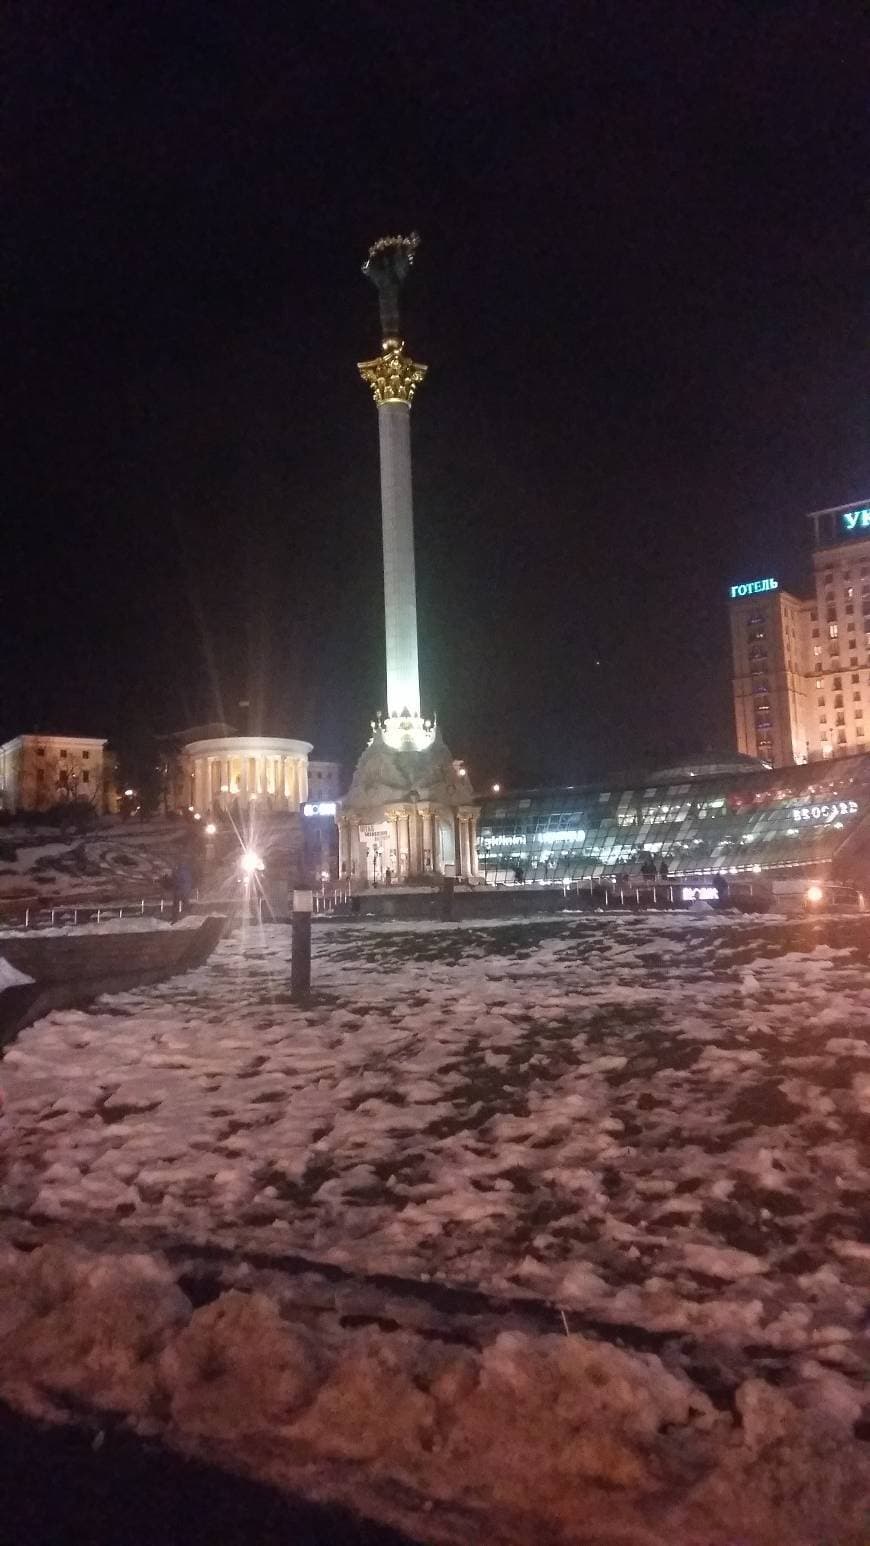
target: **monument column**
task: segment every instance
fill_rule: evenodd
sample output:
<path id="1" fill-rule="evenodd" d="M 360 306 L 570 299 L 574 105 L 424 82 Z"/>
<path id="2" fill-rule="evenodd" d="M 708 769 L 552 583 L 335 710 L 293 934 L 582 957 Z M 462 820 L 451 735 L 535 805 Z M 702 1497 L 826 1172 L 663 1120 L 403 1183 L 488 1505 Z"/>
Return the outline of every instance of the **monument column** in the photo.
<path id="1" fill-rule="evenodd" d="M 388 236 L 373 245 L 362 271 L 378 289 L 382 338 L 380 358 L 360 363 L 359 372 L 370 387 L 378 410 L 383 541 L 387 691 L 387 710 L 390 720 L 420 721 L 420 695 L 417 632 L 410 435 L 410 409 L 416 387 L 424 378 L 428 367 L 414 362 L 405 354 L 399 328 L 399 289 L 410 268 L 419 239 Z"/>

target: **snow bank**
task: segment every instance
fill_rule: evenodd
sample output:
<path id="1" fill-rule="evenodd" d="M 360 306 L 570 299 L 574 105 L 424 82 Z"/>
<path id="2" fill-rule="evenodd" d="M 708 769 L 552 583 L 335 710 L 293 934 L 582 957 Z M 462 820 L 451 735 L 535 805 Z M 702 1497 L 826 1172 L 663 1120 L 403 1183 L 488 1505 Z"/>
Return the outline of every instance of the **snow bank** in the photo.
<path id="1" fill-rule="evenodd" d="M 17 969 L 0 955 L 0 992 L 10 987 L 29 984 L 33 981 L 31 977 Z"/>
<path id="2" fill-rule="evenodd" d="M 24 935 L 42 938 L 77 936 L 88 934 L 108 934 L 147 933 L 181 927 L 196 927 L 204 921 L 202 915 L 188 914 L 174 925 L 169 921 L 168 910 L 166 916 L 134 916 L 118 917 L 117 910 L 106 909 L 106 914 L 99 922 L 95 920 L 79 924 L 62 924 L 25 930 L 18 928 L 0 929 L 0 938 L 20 938 Z"/>
<path id="3" fill-rule="evenodd" d="M 734 1546 L 808 1546 L 822 1539 L 863 1546 L 870 1477 L 867 1449 L 848 1435 L 845 1413 L 830 1404 L 806 1411 L 786 1392 L 753 1378 L 738 1388 L 735 1412 L 719 1412 L 694 1381 L 651 1354 L 641 1355 L 586 1338 L 506 1332 L 469 1347 L 371 1328 L 350 1331 L 293 1322 L 268 1293 L 231 1290 L 194 1310 L 164 1260 L 144 1254 L 100 1255 L 57 1242 L 27 1254 L 7 1247 L 0 1255 L 0 1397 L 31 1415 L 74 1418 L 83 1408 L 121 1415 L 138 1430 L 290 1490 L 348 1503 L 431 1542 L 483 1541 L 526 1546 L 583 1540 L 637 1546 Z"/>

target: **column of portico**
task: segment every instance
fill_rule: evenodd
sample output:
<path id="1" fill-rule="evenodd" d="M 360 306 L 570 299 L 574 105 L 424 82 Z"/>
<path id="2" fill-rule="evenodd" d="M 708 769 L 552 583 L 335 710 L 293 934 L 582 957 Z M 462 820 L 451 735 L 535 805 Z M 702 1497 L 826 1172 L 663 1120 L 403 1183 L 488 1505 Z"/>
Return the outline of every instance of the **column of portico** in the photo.
<path id="1" fill-rule="evenodd" d="M 419 808 L 419 813 L 422 825 L 422 836 L 420 866 L 421 873 L 426 872 L 427 866 L 431 870 L 435 870 L 435 863 L 433 829 L 433 815 L 431 807 L 425 806 Z"/>
<path id="2" fill-rule="evenodd" d="M 397 825 L 398 831 L 398 848 L 397 852 L 398 868 L 398 875 L 400 879 L 405 879 L 410 871 L 410 841 L 409 818 L 407 810 L 403 809 L 399 814 Z"/>
<path id="3" fill-rule="evenodd" d="M 459 811 L 459 865 L 465 878 L 470 877 L 471 869 L 471 845 L 468 839 L 468 817 Z"/>
<path id="4" fill-rule="evenodd" d="M 467 809 L 461 809 L 458 814 L 460 829 L 460 842 L 462 873 L 468 877 L 477 876 L 479 872 L 477 859 L 476 842 L 476 811 Z"/>
<path id="5" fill-rule="evenodd" d="M 408 815 L 409 847 L 409 873 L 415 876 L 420 874 L 422 870 L 422 858 L 420 838 L 420 820 L 416 806 L 412 806 L 409 810 Z"/>
<path id="6" fill-rule="evenodd" d="M 388 827 L 387 850 L 387 857 L 385 867 L 389 866 L 395 879 L 399 879 L 401 872 L 400 847 L 400 812 L 396 809 L 386 808 L 385 817 Z"/>
<path id="7" fill-rule="evenodd" d="M 349 818 L 342 815 L 337 821 L 339 841 L 339 857 L 338 862 L 339 876 L 350 874 L 350 840 L 349 829 L 350 825 Z"/>

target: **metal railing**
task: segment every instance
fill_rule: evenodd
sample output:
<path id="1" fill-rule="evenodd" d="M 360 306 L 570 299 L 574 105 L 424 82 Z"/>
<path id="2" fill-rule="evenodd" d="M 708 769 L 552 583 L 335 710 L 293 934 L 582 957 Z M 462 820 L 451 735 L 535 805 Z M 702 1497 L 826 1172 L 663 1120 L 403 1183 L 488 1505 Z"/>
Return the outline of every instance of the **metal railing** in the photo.
<path id="1" fill-rule="evenodd" d="M 349 904 L 351 894 L 350 885 L 333 887 L 328 890 L 324 888 L 313 892 L 313 910 L 315 915 L 323 915 L 334 912 L 339 908 Z"/>
<path id="2" fill-rule="evenodd" d="M 102 903 L 57 904 L 49 907 L 26 905 L 22 907 L 0 907 L 0 927 L 34 930 L 59 926 L 78 926 L 88 923 L 98 923 L 127 918 L 150 916 L 161 917 L 172 912 L 172 900 L 164 898 L 154 901 L 147 901 L 142 897 L 139 902 L 122 904 Z"/>

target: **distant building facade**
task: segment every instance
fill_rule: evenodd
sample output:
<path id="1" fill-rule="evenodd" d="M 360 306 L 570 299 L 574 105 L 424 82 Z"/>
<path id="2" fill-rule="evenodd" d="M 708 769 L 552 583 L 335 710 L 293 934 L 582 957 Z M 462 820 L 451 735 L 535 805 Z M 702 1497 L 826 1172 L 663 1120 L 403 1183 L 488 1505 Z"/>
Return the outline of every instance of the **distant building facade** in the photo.
<path id="1" fill-rule="evenodd" d="M 514 791 L 485 797 L 480 804 L 477 859 L 480 873 L 490 885 L 511 885 L 521 875 L 526 884 L 633 883 L 645 865 L 663 866 L 669 882 L 687 886 L 710 884 L 716 877 L 764 878 L 780 882 L 804 875 L 852 879 L 866 886 L 870 862 L 870 755 L 774 770 L 740 756 L 718 764 L 697 763 L 633 777 L 617 774 L 605 783 L 552 789 Z"/>
<path id="2" fill-rule="evenodd" d="M 116 799 L 113 758 L 107 751 L 105 738 L 57 735 L 23 734 L 0 746 L 0 810 L 12 814 L 43 811 L 64 802 L 82 802 L 90 804 L 102 814 L 115 809 Z"/>
<path id="3" fill-rule="evenodd" d="M 850 755 L 867 749 L 870 715 L 870 500 L 812 513 L 814 594 L 803 600 L 784 591 L 774 577 L 747 580 L 731 586 L 731 623 L 734 710 L 738 751 L 776 767 Z"/>

